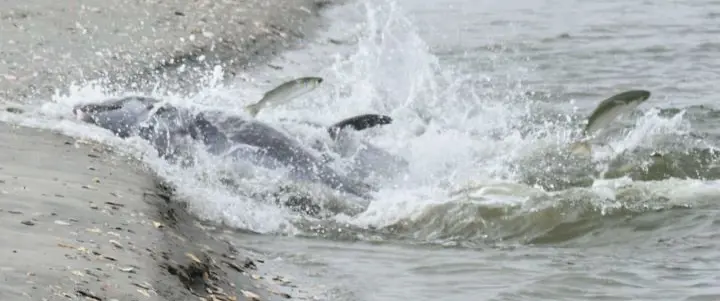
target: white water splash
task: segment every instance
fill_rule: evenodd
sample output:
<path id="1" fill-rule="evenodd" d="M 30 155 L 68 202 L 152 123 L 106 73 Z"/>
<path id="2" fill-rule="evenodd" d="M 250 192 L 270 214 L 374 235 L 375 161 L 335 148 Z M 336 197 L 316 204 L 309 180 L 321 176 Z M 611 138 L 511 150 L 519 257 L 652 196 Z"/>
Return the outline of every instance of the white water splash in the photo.
<path id="1" fill-rule="evenodd" d="M 454 73 L 453 68 L 441 65 L 400 8 L 390 0 L 367 0 L 332 9 L 328 14 L 336 21 L 325 35 L 341 40 L 357 40 L 356 44 L 333 46 L 318 41 L 302 51 L 289 52 L 280 59 L 283 70 L 260 69 L 240 78 L 256 78 L 252 81 L 237 81 L 233 87 L 218 85 L 222 70 L 216 68 L 201 92 L 189 98 L 156 91 L 156 96 L 176 105 L 200 109 L 211 107 L 245 116 L 244 105 L 254 102 L 271 86 L 292 77 L 309 74 L 323 76 L 325 80 L 321 88 L 286 106 L 262 112 L 257 117 L 272 124 L 287 119 L 329 124 L 356 114 L 373 113 L 388 114 L 394 118 L 393 124 L 359 134 L 378 146 L 403 157 L 411 163 L 408 173 L 382 185 L 366 211 L 356 216 L 338 216 L 336 220 L 362 226 L 381 227 L 412 216 L 430 205 L 453 201 L 450 193 L 471 183 L 482 183 L 481 195 L 492 203 L 521 203 L 533 195 L 544 192 L 520 184 L 509 164 L 548 145 L 570 143 L 574 125 L 560 122 L 545 121 L 528 130 L 528 120 L 533 118 L 534 104 L 527 100 L 520 89 L 482 92 L 480 84 L 492 79 L 490 74 L 470 74 Z M 190 209 L 200 217 L 222 221 L 230 225 L 266 233 L 295 233 L 291 222 L 298 216 L 286 210 L 236 193 L 219 184 L 219 173 L 228 169 L 227 163 L 200 156 L 195 168 L 187 170 L 172 166 L 154 156 L 145 143 L 135 140 L 123 140 L 110 136 L 108 132 L 70 120 L 70 108 L 77 103 L 93 102 L 110 97 L 92 86 L 71 88 L 70 96 L 57 96 L 34 111 L 30 119 L 20 120 L 7 114 L 2 115 L 4 120 L 13 120 L 26 125 L 56 129 L 70 135 L 95 139 L 127 150 L 130 155 L 140 156 L 161 176 L 176 184 L 181 195 L 190 202 Z M 658 117 L 657 112 L 651 111 L 637 119 L 634 129 L 610 143 L 615 153 L 648 143 L 660 133 L 678 131 L 683 122 L 681 114 L 669 119 Z M 251 171 L 242 186 L 249 192 L 281 183 L 283 172 Z M 298 126 L 291 129 L 313 135 L 312 130 Z M 599 156 L 612 156 L 598 151 Z M 497 87 L 521 86 L 508 84 Z M 347 37 L 348 31 L 356 36 Z"/>

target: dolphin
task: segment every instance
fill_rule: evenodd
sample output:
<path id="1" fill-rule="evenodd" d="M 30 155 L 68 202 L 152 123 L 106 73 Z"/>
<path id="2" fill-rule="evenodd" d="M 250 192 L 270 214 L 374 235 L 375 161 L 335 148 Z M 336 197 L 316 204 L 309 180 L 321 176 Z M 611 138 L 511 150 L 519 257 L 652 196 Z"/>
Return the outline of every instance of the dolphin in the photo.
<path id="1" fill-rule="evenodd" d="M 204 113 L 194 114 L 187 110 L 163 103 L 157 99 L 137 96 L 132 96 L 93 104 L 75 105 L 73 112 L 78 120 L 110 130 L 114 134 L 122 138 L 137 136 L 149 142 L 163 159 L 173 159 L 187 155 L 188 140 L 201 141 L 209 153 L 220 156 L 245 159 L 257 164 L 273 168 L 284 166 L 289 167 L 293 176 L 298 179 L 322 183 L 330 187 L 367 199 L 372 188 L 368 185 L 341 174 L 327 165 L 323 160 L 317 157 L 304 146 L 284 133 L 263 122 L 225 114 L 208 114 Z M 218 115 L 214 119 L 207 115 Z"/>
<path id="2" fill-rule="evenodd" d="M 335 142 L 331 148 L 343 157 L 351 159 L 351 173 L 354 177 L 361 178 L 366 178 L 374 174 L 387 179 L 408 170 L 409 164 L 405 159 L 380 148 L 367 141 L 356 139 L 348 129 L 352 129 L 358 131 L 378 126 L 389 124 L 392 122 L 392 118 L 384 115 L 364 114 L 345 119 L 328 127 L 328 133 L 331 139 Z"/>
<path id="3" fill-rule="evenodd" d="M 159 100 L 152 98 L 137 96 L 131 96 L 119 99 L 110 99 L 103 102 L 97 103 L 77 105 L 73 107 L 73 113 L 78 120 L 88 123 L 93 124 L 111 131 L 117 136 L 124 138 L 137 134 L 140 123 L 148 119 L 156 103 L 160 102 Z"/>
<path id="4" fill-rule="evenodd" d="M 128 138 L 134 136 L 139 137 L 148 142 L 157 152 L 159 157 L 174 163 L 180 158 L 188 159 L 189 155 L 185 148 L 189 146 L 189 135 L 192 128 L 189 121 L 193 119 L 188 112 L 179 110 L 167 105 L 163 106 L 161 101 L 154 98 L 138 96 L 131 96 L 118 99 L 112 99 L 99 103 L 77 105 L 72 109 L 73 113 L 78 120 L 87 123 L 109 130 L 115 135 L 121 138 Z"/>
<path id="5" fill-rule="evenodd" d="M 330 126 L 327 130 L 329 134 L 332 139 L 336 139 L 339 133 L 344 129 L 350 127 L 357 131 L 359 131 L 381 125 L 391 124 L 392 118 L 388 116 L 384 115 L 370 114 L 362 114 L 342 120 Z"/>
<path id="6" fill-rule="evenodd" d="M 351 134 L 352 133 L 384 125 L 390 124 L 394 121 L 390 116 L 378 114 L 361 114 L 344 119 L 328 126 L 306 121 L 289 121 L 293 123 L 302 123 L 313 127 L 326 129 L 327 137 L 321 138 L 316 137 L 315 141 L 310 143 L 311 147 L 319 152 L 330 151 L 349 161 L 349 174 L 356 178 L 366 178 L 372 175 L 380 176 L 386 180 L 408 170 L 409 164 L 404 158 L 389 152 Z M 322 153 L 327 162 L 335 160 L 326 153 Z"/>
<path id="7" fill-rule="evenodd" d="M 284 166 L 290 167 L 292 175 L 297 178 L 314 182 L 321 182 L 332 188 L 345 191 L 355 195 L 367 198 L 370 186 L 339 173 L 297 141 L 290 138 L 287 134 L 264 123 L 256 120 L 249 120 L 236 116 L 220 114 L 216 123 L 224 125 L 222 132 L 224 136 L 221 140 L 230 141 L 224 149 L 219 147 L 216 151 L 216 155 L 229 156 L 249 160 L 257 164 L 273 168 Z M 196 127 L 198 137 L 204 141 L 211 139 L 218 139 L 220 131 L 209 119 L 204 112 L 196 116 L 195 123 L 205 125 Z"/>

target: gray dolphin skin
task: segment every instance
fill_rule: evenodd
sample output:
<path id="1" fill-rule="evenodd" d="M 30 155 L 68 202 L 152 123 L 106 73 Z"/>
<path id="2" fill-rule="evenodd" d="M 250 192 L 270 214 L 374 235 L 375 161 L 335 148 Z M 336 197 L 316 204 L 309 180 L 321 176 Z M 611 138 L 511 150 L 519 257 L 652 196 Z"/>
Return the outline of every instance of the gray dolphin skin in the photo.
<path id="1" fill-rule="evenodd" d="M 330 149 L 344 159 L 348 160 L 350 164 L 348 174 L 355 178 L 366 178 L 370 176 L 378 176 L 387 181 L 408 170 L 409 164 L 404 158 L 393 154 L 351 134 L 352 131 L 360 131 L 392 123 L 392 118 L 386 115 L 374 114 L 362 114 L 350 117 L 328 126 L 305 121 L 292 121 L 320 128 L 326 128 L 330 141 L 326 144 L 324 139 L 319 139 L 310 144 L 312 148 L 320 152 Z M 322 154 L 327 162 L 332 161 L 332 157 Z"/>
<path id="2" fill-rule="evenodd" d="M 113 99 L 99 103 L 74 106 L 73 112 L 78 120 L 109 130 L 115 135 L 122 138 L 137 136 L 149 142 L 158 153 L 161 158 L 171 161 L 175 161 L 180 158 L 188 155 L 183 148 L 188 146 L 189 130 L 192 130 L 187 125 L 191 117 L 188 112 L 182 112 L 168 106 L 162 106 L 161 101 L 153 98 L 136 96 L 131 96 L 118 99 Z"/>
<path id="3" fill-rule="evenodd" d="M 389 124 L 392 122 L 392 118 L 384 115 L 368 114 L 364 114 L 345 119 L 328 127 L 328 132 L 332 140 L 336 143 L 331 148 L 343 157 L 351 159 L 352 165 L 350 169 L 350 173 L 353 177 L 360 178 L 365 178 L 373 175 L 377 175 L 387 179 L 391 178 L 407 170 L 410 164 L 404 159 L 398 156 L 392 154 L 366 141 L 356 139 L 345 129 L 351 129 L 358 131 L 378 126 Z"/>
<path id="4" fill-rule="evenodd" d="M 152 98 L 134 96 L 117 99 L 112 99 L 100 103 L 80 105 L 74 107 L 73 112 L 78 120 L 96 125 L 109 130 L 119 137 L 125 138 L 136 134 L 139 124 L 148 118 L 151 111 L 155 105 L 160 101 Z"/>
<path id="5" fill-rule="evenodd" d="M 289 166 L 294 177 L 310 181 L 321 182 L 332 188 L 345 191 L 367 199 L 370 186 L 340 174 L 330 167 L 321 159 L 315 156 L 296 140 L 290 138 L 284 133 L 264 123 L 254 120 L 249 120 L 236 116 L 222 116 L 222 123 L 227 125 L 223 127 L 225 138 L 229 147 L 224 150 L 222 155 L 252 160 L 257 164 L 273 168 L 280 166 Z M 196 120 L 196 124 L 205 124 L 206 126 L 197 127 L 198 133 L 204 141 L 211 137 L 218 139 L 218 130 L 208 121 L 204 114 L 198 114 Z"/>
<path id="6" fill-rule="evenodd" d="M 215 125 L 221 121 L 212 122 L 203 114 L 195 114 L 167 104 L 162 104 L 156 99 L 133 96 L 101 103 L 81 105 L 73 108 L 74 115 L 80 120 L 109 130 L 119 137 L 137 136 L 150 142 L 157 150 L 159 155 L 167 160 L 181 156 L 187 139 L 202 141 L 211 154 L 245 159 L 272 168 L 283 166 L 289 167 L 294 177 L 304 180 L 320 182 L 330 187 L 367 199 L 371 190 L 369 185 L 352 179 L 337 172 L 307 150 L 303 145 L 267 124 L 254 120 L 248 120 L 235 116 L 228 116 L 220 113 L 223 123 L 232 125 L 222 129 Z"/>

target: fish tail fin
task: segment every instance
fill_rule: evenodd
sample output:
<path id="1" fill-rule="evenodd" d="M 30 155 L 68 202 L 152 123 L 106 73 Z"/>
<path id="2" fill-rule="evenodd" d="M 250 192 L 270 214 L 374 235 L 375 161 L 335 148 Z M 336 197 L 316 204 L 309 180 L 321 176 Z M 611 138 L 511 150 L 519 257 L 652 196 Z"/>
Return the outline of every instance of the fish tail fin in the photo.
<path id="1" fill-rule="evenodd" d="M 259 112 L 261 108 L 260 102 L 255 104 L 247 105 L 245 108 L 246 112 L 252 116 L 253 117 L 255 117 Z"/>
<path id="2" fill-rule="evenodd" d="M 581 155 L 587 155 L 591 154 L 592 150 L 590 144 L 586 141 L 577 141 L 579 142 L 575 142 L 570 145 L 570 151 L 572 154 Z"/>

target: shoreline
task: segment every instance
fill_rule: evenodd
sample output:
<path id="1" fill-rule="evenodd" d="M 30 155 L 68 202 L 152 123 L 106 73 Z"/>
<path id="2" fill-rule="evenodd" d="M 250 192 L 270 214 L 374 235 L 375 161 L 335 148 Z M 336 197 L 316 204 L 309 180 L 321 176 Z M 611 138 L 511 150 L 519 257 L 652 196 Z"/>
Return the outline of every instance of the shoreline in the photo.
<path id="1" fill-rule="evenodd" d="M 238 4 L 205 0 L 188 0 L 138 1 L 121 0 L 110 3 L 99 0 L 81 0 L 66 4 L 44 0 L 30 0 L 4 3 L 0 15 L 0 35 L 8 41 L 2 51 L 4 57 L 0 62 L 0 100 L 34 100 L 64 92 L 72 82 L 85 83 L 92 80 L 101 80 L 106 89 L 112 90 L 148 92 L 159 82 L 173 90 L 189 92 L 196 88 L 202 72 L 210 71 L 216 64 L 228 71 L 224 80 L 232 79 L 236 70 L 252 68 L 254 63 L 264 60 L 303 38 L 316 27 L 320 9 L 336 2 L 316 0 L 300 0 L 289 3 L 251 0 Z"/>
<path id="2" fill-rule="evenodd" d="M 184 209 L 184 204 L 171 198 L 161 181 L 139 161 L 120 156 L 109 147 L 93 142 L 85 142 L 53 131 L 19 126 L 0 122 L 0 200 L 0 235 L 5 238 L 0 251 L 7 256 L 0 263 L 0 300 L 281 300 L 293 297 L 260 282 L 253 272 L 262 261 L 249 258 L 230 243 L 210 234 L 207 228 Z M 9 13 L 0 13 L 0 34 L 12 41 L 5 50 L 8 58 L 0 62 L 0 102 L 11 100 L 29 102 L 57 93 L 72 83 L 105 78 L 110 84 L 105 88 L 140 91 L 150 89 L 158 79 L 176 86 L 174 90 L 189 92 L 196 88 L 197 78 L 219 63 L 226 71 L 226 80 L 232 79 L 235 70 L 252 69 L 252 63 L 262 61 L 305 35 L 327 2 L 304 0 L 287 4 L 254 0 L 238 5 L 208 1 L 195 2 L 180 0 L 147 3 L 140 8 L 136 2 L 107 3 L 97 0 L 86 0 L 71 4 L 32 0 L 5 4 Z M 156 24 L 152 28 L 135 27 L 135 23 Z M 115 57 L 108 59 L 103 53 L 116 50 Z M 175 17 L 156 13 L 164 9 Z M 199 20 L 200 28 L 188 26 Z"/>

